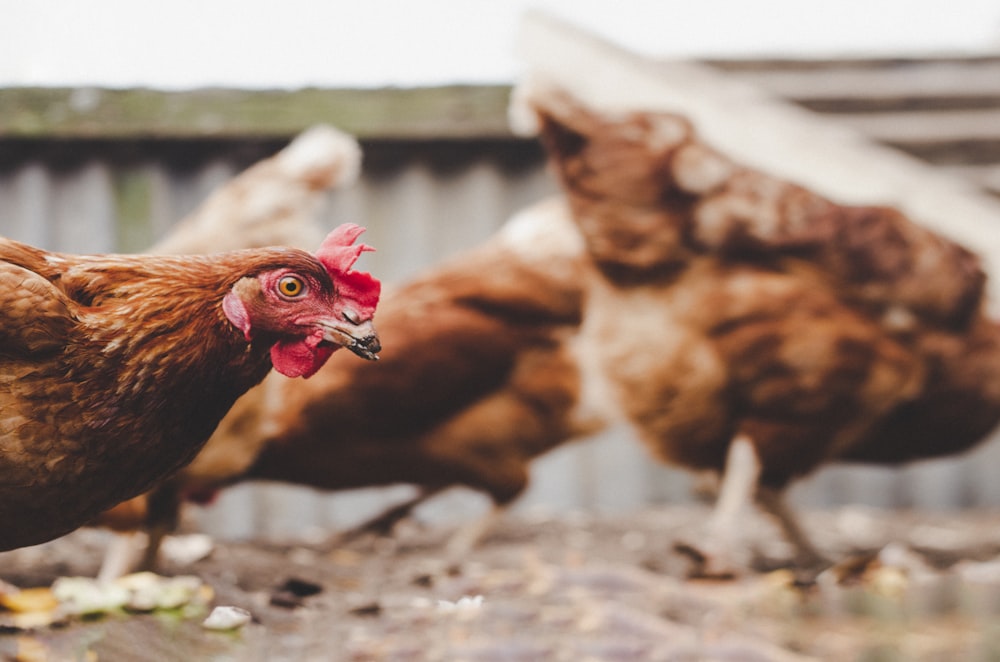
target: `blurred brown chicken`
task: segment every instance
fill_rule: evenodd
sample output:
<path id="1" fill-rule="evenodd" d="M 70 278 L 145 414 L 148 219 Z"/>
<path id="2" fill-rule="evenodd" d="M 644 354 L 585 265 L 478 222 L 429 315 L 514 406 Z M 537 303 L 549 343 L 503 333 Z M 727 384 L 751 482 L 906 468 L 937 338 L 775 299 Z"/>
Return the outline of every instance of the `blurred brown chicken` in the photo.
<path id="1" fill-rule="evenodd" d="M 561 90 L 540 86 L 524 88 L 523 99 L 537 115 L 540 132 L 568 199 L 573 217 L 603 277 L 588 296 L 585 319 L 592 320 L 601 367 L 615 400 L 652 450 L 663 460 L 693 469 L 723 471 L 728 455 L 742 468 L 726 476 L 712 529 L 719 538 L 730 536 L 739 502 L 754 495 L 779 521 L 798 548 L 800 562 L 814 562 L 818 557 L 779 497 L 788 483 L 833 460 L 895 463 L 962 452 L 984 438 L 1000 419 L 1000 327 L 983 314 L 984 273 L 972 252 L 919 226 L 892 208 L 840 206 L 796 185 L 738 165 L 700 140 L 690 122 L 675 114 L 644 112 L 603 114 L 589 110 Z"/>

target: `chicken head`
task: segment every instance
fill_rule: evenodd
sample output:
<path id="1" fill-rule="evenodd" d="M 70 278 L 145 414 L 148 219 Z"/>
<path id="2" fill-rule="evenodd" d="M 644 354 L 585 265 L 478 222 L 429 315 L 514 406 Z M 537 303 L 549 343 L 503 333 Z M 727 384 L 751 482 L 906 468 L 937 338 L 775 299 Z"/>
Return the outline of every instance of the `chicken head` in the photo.
<path id="1" fill-rule="evenodd" d="M 365 244 L 353 245 L 363 229 L 358 226 L 346 224 L 332 231 L 315 255 L 326 270 L 288 267 L 266 271 L 238 280 L 223 300 L 223 311 L 231 323 L 242 331 L 247 341 L 262 336 L 277 337 L 271 349 L 271 358 L 276 371 L 290 377 L 308 377 L 315 373 L 339 346 L 346 347 L 363 358 L 375 360 L 381 348 L 372 320 L 380 292 L 380 282 L 367 273 L 352 270 L 353 265 L 363 251 L 373 250 Z"/>

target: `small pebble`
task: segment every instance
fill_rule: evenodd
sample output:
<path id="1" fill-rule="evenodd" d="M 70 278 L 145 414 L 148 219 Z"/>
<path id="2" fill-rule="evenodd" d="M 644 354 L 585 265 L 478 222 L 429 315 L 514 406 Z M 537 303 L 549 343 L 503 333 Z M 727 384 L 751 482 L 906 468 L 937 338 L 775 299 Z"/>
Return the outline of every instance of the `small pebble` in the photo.
<path id="1" fill-rule="evenodd" d="M 216 606 L 202 624 L 204 628 L 212 630 L 231 630 L 243 627 L 250 622 L 251 618 L 250 612 L 242 608 L 231 606 Z"/>

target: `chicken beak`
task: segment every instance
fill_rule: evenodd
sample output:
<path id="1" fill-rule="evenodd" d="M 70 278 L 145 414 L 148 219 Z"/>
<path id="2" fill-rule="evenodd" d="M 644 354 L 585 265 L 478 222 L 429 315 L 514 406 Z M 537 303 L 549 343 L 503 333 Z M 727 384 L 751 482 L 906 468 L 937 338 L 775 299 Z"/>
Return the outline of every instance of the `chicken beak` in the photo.
<path id="1" fill-rule="evenodd" d="M 357 355 L 368 360 L 378 360 L 377 354 L 381 349 L 381 344 L 371 320 L 356 323 L 346 320 L 325 320 L 322 324 L 325 331 L 324 340 L 345 347 Z"/>

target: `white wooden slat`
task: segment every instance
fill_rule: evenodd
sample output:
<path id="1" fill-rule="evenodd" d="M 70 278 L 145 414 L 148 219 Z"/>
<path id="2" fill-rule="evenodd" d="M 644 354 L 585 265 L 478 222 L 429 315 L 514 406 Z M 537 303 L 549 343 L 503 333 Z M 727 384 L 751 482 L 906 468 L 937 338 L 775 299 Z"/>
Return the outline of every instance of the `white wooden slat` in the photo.
<path id="1" fill-rule="evenodd" d="M 1000 109 L 992 110 L 868 113 L 843 113 L 830 117 L 833 121 L 855 129 L 873 139 L 885 142 L 910 143 L 967 140 L 1000 140 Z"/>
<path id="2" fill-rule="evenodd" d="M 403 171 L 380 182 L 378 188 L 366 197 L 364 223 L 368 229 L 364 240 L 378 248 L 368 263 L 386 283 L 400 282 L 416 273 L 420 268 L 433 262 L 436 253 L 434 225 L 438 222 L 436 215 L 438 210 L 434 194 L 434 180 L 428 169 L 418 166 Z"/>
<path id="3" fill-rule="evenodd" d="M 252 491 L 254 508 L 253 532 L 254 536 L 274 540 L 286 540 L 300 537 L 318 526 L 322 519 L 322 510 L 321 501 L 324 495 L 314 490 L 296 486 L 291 486 L 273 483 L 260 483 Z"/>
<path id="4" fill-rule="evenodd" d="M 1000 164 L 995 165 L 969 166 L 942 166 L 942 169 L 952 174 L 969 179 L 971 181 L 993 192 L 1000 193 Z"/>
<path id="5" fill-rule="evenodd" d="M 558 186 L 554 178 L 548 175 L 542 165 L 522 172 L 502 173 L 508 186 L 506 193 L 503 199 L 506 206 L 505 218 L 541 200 L 546 199 L 558 192 Z"/>
<path id="6" fill-rule="evenodd" d="M 733 78 L 759 86 L 777 95 L 793 99 L 919 97 L 1000 95 L 1000 61 L 968 62 L 925 62 L 865 67 L 832 65 L 828 67 L 787 70 L 736 69 L 726 73 Z"/>
<path id="7" fill-rule="evenodd" d="M 177 202 L 172 191 L 173 182 L 170 172 L 160 164 L 149 162 L 136 167 L 135 172 L 147 182 L 149 197 L 148 220 L 154 242 L 166 234 L 169 229 L 176 221 L 185 215 L 176 208 Z"/>
<path id="8" fill-rule="evenodd" d="M 237 174 L 237 169 L 231 164 L 222 159 L 218 159 L 205 164 L 194 171 L 180 172 L 174 173 L 171 179 L 170 193 L 172 200 L 170 207 L 175 216 L 175 220 L 179 220 L 191 212 L 200 204 L 217 188 Z"/>
<path id="9" fill-rule="evenodd" d="M 1000 431 L 995 431 L 990 441 L 967 454 L 964 458 L 965 473 L 963 483 L 966 493 L 966 506 L 995 508 L 1000 506 L 1000 442 Z"/>
<path id="10" fill-rule="evenodd" d="M 29 163 L 3 179 L 4 183 L 0 188 L 0 193 L 3 197 L 0 201 L 0 234 L 9 238 L 45 248 L 50 248 L 51 225 L 49 221 L 52 215 L 51 204 L 54 183 L 50 172 L 41 163 Z"/>
<path id="11" fill-rule="evenodd" d="M 896 501 L 896 488 L 898 477 L 892 469 L 879 466 L 859 465 L 848 466 L 839 466 L 831 467 L 830 471 L 835 473 L 837 489 L 836 496 L 837 503 L 842 504 L 852 503 L 869 505 L 881 508 L 888 508 L 893 506 Z"/>
<path id="12" fill-rule="evenodd" d="M 414 512 L 415 520 L 420 523 L 435 527 L 457 528 L 468 522 L 473 522 L 482 518 L 490 512 L 493 506 L 493 502 L 486 494 L 463 487 L 455 487 L 436 495 L 431 499 L 419 505 Z"/>
<path id="13" fill-rule="evenodd" d="M 647 495 L 646 499 L 647 503 L 684 503 L 692 501 L 697 498 L 694 492 L 698 476 L 688 470 L 669 466 L 653 458 L 651 454 L 647 454 L 649 458 L 644 466 L 642 473 L 645 477 L 642 482 L 646 485 Z"/>
<path id="14" fill-rule="evenodd" d="M 436 195 L 441 222 L 447 225 L 448 231 L 440 234 L 437 249 L 445 256 L 451 256 L 481 242 L 494 233 L 515 210 L 510 208 L 505 198 L 507 186 L 495 167 L 487 162 L 473 164 L 456 173 L 441 177 L 436 184 Z"/>
<path id="15" fill-rule="evenodd" d="M 322 506 L 323 516 L 316 524 L 332 531 L 343 531 L 360 524 L 370 518 L 376 516 L 392 506 L 399 504 L 415 496 L 417 492 L 415 487 L 407 485 L 387 486 L 389 487 L 355 489 L 344 491 L 322 493 Z"/>
<path id="16" fill-rule="evenodd" d="M 583 487 L 588 498 L 587 502 L 583 504 L 587 509 L 605 512 L 627 512 L 636 510 L 648 503 L 650 488 L 646 481 L 649 477 L 644 469 L 651 460 L 645 449 L 631 439 L 631 434 L 626 430 L 616 428 L 599 435 L 580 447 L 581 461 L 585 469 L 580 477 L 584 482 Z M 544 481 L 546 476 L 539 476 Z"/>
<path id="17" fill-rule="evenodd" d="M 531 480 L 526 491 L 514 505 L 515 512 L 547 514 L 582 509 L 587 502 L 587 495 L 581 473 L 593 469 L 586 465 L 578 445 L 587 444 L 586 440 L 579 440 L 559 447 L 535 460 L 530 467 Z"/>
<path id="18" fill-rule="evenodd" d="M 62 175 L 54 198 L 51 242 L 55 250 L 85 253 L 100 253 L 115 252 L 116 238 L 114 197 L 110 173 L 106 165 L 91 161 L 78 170 Z"/>
<path id="19" fill-rule="evenodd" d="M 362 178 L 352 185 L 342 189 L 328 192 L 322 208 L 318 211 L 318 222 L 324 230 L 329 230 L 342 223 L 349 222 L 369 226 L 368 198 L 372 193 L 373 187 L 369 179 Z M 370 226 L 368 232 L 364 237 L 365 242 L 375 243 Z M 362 258 L 375 257 L 370 254 L 363 254 Z M 371 268 L 369 264 L 366 268 Z"/>
<path id="20" fill-rule="evenodd" d="M 965 494 L 964 486 L 966 469 L 965 462 L 960 458 L 942 458 L 935 460 L 928 460 L 915 463 L 899 470 L 899 483 L 903 493 L 899 499 L 905 506 L 922 510 L 953 510 L 961 508 L 964 504 Z"/>
<path id="21" fill-rule="evenodd" d="M 221 491 L 213 503 L 205 507 L 193 506 L 186 507 L 183 512 L 185 522 L 190 522 L 189 526 L 192 530 L 205 532 L 224 539 L 247 539 L 253 537 L 257 532 L 255 525 L 255 485 L 243 484 L 231 487 Z"/>
<path id="22" fill-rule="evenodd" d="M 792 483 L 786 494 L 786 500 L 797 507 L 812 509 L 828 507 L 841 503 L 839 495 L 839 476 L 837 468 L 824 468 L 811 475 Z"/>

